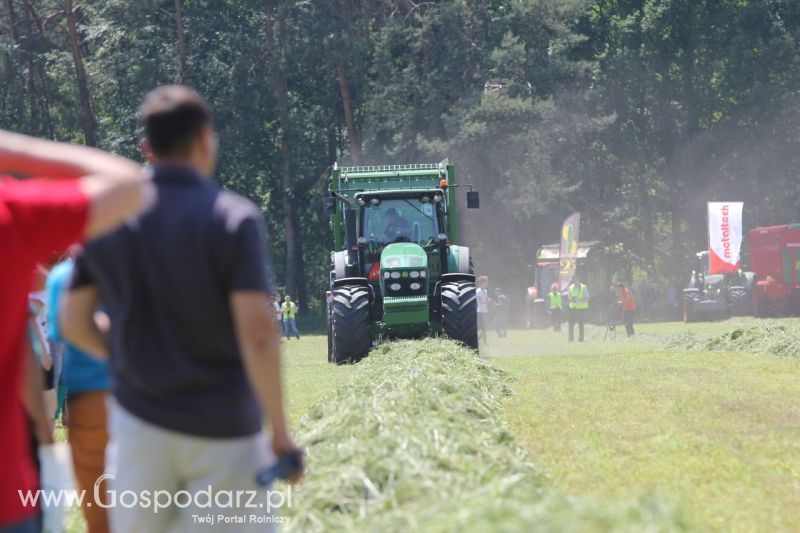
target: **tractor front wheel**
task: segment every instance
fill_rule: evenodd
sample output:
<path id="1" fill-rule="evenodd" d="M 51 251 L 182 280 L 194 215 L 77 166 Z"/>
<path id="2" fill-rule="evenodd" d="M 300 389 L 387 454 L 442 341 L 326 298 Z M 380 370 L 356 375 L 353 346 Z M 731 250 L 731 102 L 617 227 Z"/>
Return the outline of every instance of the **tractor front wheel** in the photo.
<path id="1" fill-rule="evenodd" d="M 442 325 L 444 333 L 448 338 L 461 342 L 467 347 L 477 351 L 478 347 L 477 306 L 475 283 L 467 281 L 456 281 L 441 284 Z"/>
<path id="2" fill-rule="evenodd" d="M 367 355 L 371 345 L 370 324 L 369 292 L 367 287 L 356 285 L 347 285 L 333 289 L 330 318 L 331 360 L 338 365 L 348 362 L 357 362 Z"/>

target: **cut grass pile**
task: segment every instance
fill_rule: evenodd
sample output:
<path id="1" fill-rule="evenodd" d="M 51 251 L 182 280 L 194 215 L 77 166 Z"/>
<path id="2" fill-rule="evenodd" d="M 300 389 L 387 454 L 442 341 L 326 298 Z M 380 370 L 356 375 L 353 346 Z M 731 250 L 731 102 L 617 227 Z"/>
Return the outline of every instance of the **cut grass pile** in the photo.
<path id="1" fill-rule="evenodd" d="M 628 504 L 603 506 L 558 496 L 544 486 L 544 479 L 526 457 L 501 419 L 502 401 L 509 393 L 507 375 L 454 343 L 442 340 L 387 342 L 354 368 L 350 380 L 337 388 L 336 393 L 317 402 L 302 421 L 299 437 L 307 448 L 308 476 L 291 510 L 291 527 L 296 530 L 403 530 L 452 531 L 462 529 L 473 531 L 520 530 L 530 529 L 559 531 L 612 530 L 678 530 L 684 527 L 674 508 L 653 498 Z"/>
<path id="2" fill-rule="evenodd" d="M 779 324 L 764 324 L 752 326 L 741 326 L 717 336 L 710 337 L 689 333 L 684 333 L 669 335 L 661 338 L 668 347 L 688 350 L 729 351 L 740 351 L 758 354 L 768 354 L 780 356 L 800 357 L 800 329 L 792 326 Z"/>

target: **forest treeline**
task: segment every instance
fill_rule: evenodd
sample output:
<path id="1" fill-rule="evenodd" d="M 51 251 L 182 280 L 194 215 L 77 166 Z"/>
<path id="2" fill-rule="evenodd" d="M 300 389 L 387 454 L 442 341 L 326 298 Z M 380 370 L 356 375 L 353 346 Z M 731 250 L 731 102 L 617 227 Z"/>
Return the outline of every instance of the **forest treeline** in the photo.
<path id="1" fill-rule="evenodd" d="M 462 218 L 479 269 L 512 292 L 525 286 L 538 245 L 556 241 L 561 220 L 574 209 L 583 212 L 583 237 L 621 246 L 635 276 L 679 284 L 690 252 L 706 247 L 705 201 L 745 200 L 745 227 L 800 221 L 800 2 L 789 0 L 343 0 L 316 1 L 194 0 L 2 0 L 0 15 L 0 127 L 104 148 L 139 159 L 136 111 L 144 93 L 158 84 L 187 82 L 211 100 L 222 146 L 218 180 L 260 204 L 272 235 L 279 283 L 312 309 L 319 309 L 326 283 L 331 235 L 319 201 L 327 169 L 335 161 L 345 164 L 437 162 L 447 157 L 457 165 L 458 178 L 482 191 L 482 207 Z"/>

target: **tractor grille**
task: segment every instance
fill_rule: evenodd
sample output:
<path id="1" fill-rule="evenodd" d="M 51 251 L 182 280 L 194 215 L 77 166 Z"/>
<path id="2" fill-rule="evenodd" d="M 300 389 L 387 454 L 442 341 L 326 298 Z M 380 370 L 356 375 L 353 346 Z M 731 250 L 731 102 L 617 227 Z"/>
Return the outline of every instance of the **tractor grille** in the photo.
<path id="1" fill-rule="evenodd" d="M 384 296 L 387 298 L 397 297 L 418 296 L 426 297 L 428 287 L 427 278 L 403 278 L 399 279 L 388 279 L 384 281 Z"/>
<path id="2" fill-rule="evenodd" d="M 426 302 L 428 296 L 408 296 L 406 297 L 390 297 L 384 298 L 384 303 L 387 304 L 412 303 Z"/>

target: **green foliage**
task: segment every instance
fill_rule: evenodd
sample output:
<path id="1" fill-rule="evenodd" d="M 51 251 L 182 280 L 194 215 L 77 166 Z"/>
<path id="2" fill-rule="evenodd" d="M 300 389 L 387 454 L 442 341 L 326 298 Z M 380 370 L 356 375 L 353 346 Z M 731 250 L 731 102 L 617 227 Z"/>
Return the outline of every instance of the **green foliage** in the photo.
<path id="1" fill-rule="evenodd" d="M 439 0 L 432 2 L 335 0 L 331 1 L 182 0 L 185 58 L 180 57 L 175 0 L 74 2 L 80 48 L 99 146 L 138 158 L 136 110 L 144 93 L 159 84 L 183 81 L 203 92 L 214 105 L 221 142 L 219 181 L 260 203 L 272 236 L 279 280 L 297 272 L 292 288 L 310 311 L 320 311 L 327 277 L 330 234 L 318 198 L 326 168 L 334 162 L 403 163 L 450 159 L 458 165 L 459 178 L 483 191 L 483 209 L 461 218 L 478 267 L 514 295 L 529 282 L 527 269 L 539 245 L 555 241 L 561 220 L 573 209 L 584 212 L 584 237 L 623 244 L 637 271 L 680 286 L 687 252 L 704 247 L 705 200 L 744 199 L 746 225 L 792 222 L 800 195 L 800 5 L 788 0 L 645 0 L 609 2 L 594 0 Z M 86 139 L 74 58 L 69 47 L 63 2 L 10 0 L 0 7 L 0 127 L 76 142 Z M 294 207 L 299 230 L 287 243 L 287 199 Z M 289 161 L 288 185 L 283 182 L 283 141 Z M 283 97 L 289 107 L 285 125 L 278 111 Z"/>

